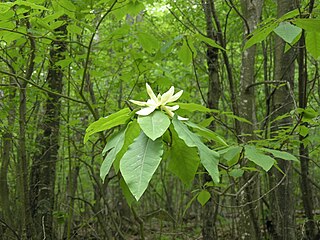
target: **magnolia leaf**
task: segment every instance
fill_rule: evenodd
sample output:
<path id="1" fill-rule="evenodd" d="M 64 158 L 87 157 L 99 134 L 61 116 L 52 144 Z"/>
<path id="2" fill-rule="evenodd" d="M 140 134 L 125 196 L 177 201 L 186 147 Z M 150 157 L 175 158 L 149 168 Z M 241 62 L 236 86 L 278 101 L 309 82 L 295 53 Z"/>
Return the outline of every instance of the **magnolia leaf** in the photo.
<path id="1" fill-rule="evenodd" d="M 170 125 L 170 121 L 168 117 L 164 112 L 157 110 L 158 111 L 154 111 L 152 114 L 145 116 L 139 116 L 138 118 L 138 122 L 140 126 L 143 131 L 148 137 L 154 141 L 156 139 L 160 137 L 165 133 L 169 126 Z"/>
<path id="2" fill-rule="evenodd" d="M 303 30 L 299 27 L 293 25 L 288 22 L 281 22 L 278 27 L 273 30 L 275 33 L 285 41 L 289 43 L 292 43 L 295 39 L 302 31 Z"/>
<path id="3" fill-rule="evenodd" d="M 119 153 L 116 155 L 116 159 L 114 161 L 113 165 L 116 173 L 118 173 L 120 168 L 120 160 L 127 151 L 129 147 L 133 142 L 139 135 L 141 131 L 139 125 L 136 120 L 131 121 L 133 122 L 129 122 L 125 133 L 125 138 L 123 146 Z"/>
<path id="4" fill-rule="evenodd" d="M 84 143 L 86 143 L 91 135 L 95 133 L 107 130 L 125 123 L 130 119 L 130 117 L 129 113 L 131 112 L 129 108 L 125 108 L 121 110 L 106 117 L 100 119 L 90 124 L 86 130 L 86 133 L 84 139 Z"/>
<path id="5" fill-rule="evenodd" d="M 124 143 L 124 140 L 125 132 L 128 127 L 125 129 L 123 129 L 117 133 L 113 135 L 107 143 L 102 153 L 103 157 L 107 151 L 111 150 L 106 156 L 100 168 L 100 176 L 103 181 L 108 173 L 117 155 L 122 148 Z"/>
<path id="6" fill-rule="evenodd" d="M 197 201 L 203 206 L 210 200 L 211 196 L 211 195 L 207 190 L 203 190 L 198 194 L 197 199 Z"/>
<path id="7" fill-rule="evenodd" d="M 179 105 L 179 108 L 183 110 L 185 110 L 191 112 L 199 111 L 200 112 L 219 112 L 219 110 L 214 109 L 210 109 L 203 106 L 199 104 L 193 103 L 179 103 L 179 102 L 174 104 Z"/>
<path id="8" fill-rule="evenodd" d="M 272 149 L 265 148 L 261 148 L 262 151 L 268 152 L 272 154 L 275 158 L 279 158 L 285 160 L 290 160 L 298 162 L 300 161 L 293 155 L 287 152 L 283 151 L 276 150 Z"/>
<path id="9" fill-rule="evenodd" d="M 126 183 L 122 177 L 120 180 L 120 186 L 122 190 L 122 192 L 124 196 L 129 207 L 133 206 L 132 205 L 136 200 L 130 191 Z"/>
<path id="10" fill-rule="evenodd" d="M 275 159 L 271 158 L 271 157 L 264 154 L 253 146 L 251 146 L 247 145 L 246 147 L 245 145 L 245 157 L 249 158 L 248 159 L 264 169 L 265 171 L 269 171 L 274 164 L 275 163 Z"/>
<path id="11" fill-rule="evenodd" d="M 170 152 L 170 159 L 168 169 L 177 176 L 178 176 L 183 183 L 188 186 L 191 184 L 194 177 L 198 168 L 199 162 L 199 157 L 196 148 L 191 148 L 186 145 L 184 141 L 178 138 L 176 131 L 172 131 L 172 146 Z"/>
<path id="12" fill-rule="evenodd" d="M 189 126 L 195 130 L 199 135 L 205 138 L 210 141 L 214 141 L 219 144 L 224 146 L 228 146 L 228 145 L 223 138 L 216 133 L 207 128 L 200 126 L 189 121 L 186 121 L 185 124 Z"/>
<path id="13" fill-rule="evenodd" d="M 161 157 L 163 153 L 163 147 L 161 139 L 153 141 L 149 138 L 142 132 L 140 134 L 129 147 L 127 152 L 124 155 L 120 161 L 120 170 L 125 181 L 128 187 L 133 195 L 138 202 L 142 195 L 145 191 L 153 175 L 161 161 Z"/>
<path id="14" fill-rule="evenodd" d="M 194 133 L 190 131 L 186 125 L 181 121 L 179 121 L 175 116 L 172 121 L 174 128 L 178 135 L 180 139 L 181 139 L 185 142 L 187 146 L 192 147 L 197 147 L 199 152 L 200 159 L 202 164 L 208 172 L 214 181 L 217 183 L 220 181 L 219 178 L 219 172 L 218 168 L 219 158 L 219 154 L 216 152 L 210 149 L 205 145 L 201 141 L 199 137 Z"/>

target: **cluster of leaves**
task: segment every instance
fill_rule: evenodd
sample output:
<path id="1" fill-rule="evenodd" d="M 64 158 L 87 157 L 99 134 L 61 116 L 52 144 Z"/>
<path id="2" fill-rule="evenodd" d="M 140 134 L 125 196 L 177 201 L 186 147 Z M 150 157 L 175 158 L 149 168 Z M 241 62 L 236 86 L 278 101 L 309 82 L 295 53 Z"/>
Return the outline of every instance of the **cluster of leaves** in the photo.
<path id="1" fill-rule="evenodd" d="M 289 48 L 298 42 L 302 35 L 304 29 L 306 36 L 306 47 L 313 58 L 318 59 L 320 56 L 320 47 L 319 43 L 320 35 L 320 19 L 314 18 L 301 18 L 301 12 L 297 9 L 296 9 L 284 15 L 278 19 L 269 19 L 261 24 L 264 24 L 253 32 L 243 48 L 247 49 L 253 45 L 265 40 L 269 35 L 273 32 L 283 39 L 287 43 L 286 50 L 291 49 Z"/>
<path id="2" fill-rule="evenodd" d="M 116 173 L 121 173 L 125 184 L 125 188 L 129 190 L 136 200 L 139 200 L 147 188 L 150 181 L 160 163 L 164 159 L 169 159 L 169 169 L 180 178 L 182 182 L 189 186 L 196 174 L 200 163 L 204 167 L 211 177 L 214 183 L 219 183 L 220 178 L 219 165 L 219 161 L 231 168 L 230 175 L 234 177 L 240 177 L 246 168 L 240 169 L 238 165 L 240 159 L 245 158 L 254 164 L 261 167 L 264 171 L 269 171 L 273 165 L 281 171 L 277 166 L 277 162 L 275 158 L 298 161 L 294 156 L 286 152 L 250 145 L 242 146 L 230 146 L 216 133 L 204 127 L 194 123 L 186 119 L 181 119 L 178 115 L 162 111 L 164 106 L 159 105 L 160 108 L 153 108 L 153 103 L 150 99 L 145 103 L 147 107 L 138 111 L 125 108 L 104 118 L 101 118 L 92 124 L 87 128 L 84 140 L 86 143 L 92 134 L 116 128 L 120 130 L 114 132 L 107 140 L 107 143 L 102 153 L 104 158 L 100 171 L 100 177 L 104 180 L 113 165 L 114 169 Z M 211 110 L 199 105 L 192 103 L 178 103 L 179 107 L 184 110 L 191 112 L 197 111 L 210 112 Z M 202 191 L 197 194 L 199 203 L 204 204 L 208 200 L 209 192 Z M 217 151 L 210 149 L 205 143 L 205 141 L 213 141 L 221 145 L 221 149 Z M 151 92 L 150 96 L 157 101 L 155 95 Z M 132 101 L 142 105 L 144 102 Z M 150 106 L 154 109 L 150 113 Z"/>

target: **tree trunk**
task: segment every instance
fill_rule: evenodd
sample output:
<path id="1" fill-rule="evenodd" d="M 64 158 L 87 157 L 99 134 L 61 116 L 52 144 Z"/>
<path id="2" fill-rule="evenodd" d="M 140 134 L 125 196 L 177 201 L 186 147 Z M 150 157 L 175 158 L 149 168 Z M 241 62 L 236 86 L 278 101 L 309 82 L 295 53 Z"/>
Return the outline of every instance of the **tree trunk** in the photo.
<path id="1" fill-rule="evenodd" d="M 273 239 L 290 240 L 296 239 L 295 228 L 295 221 L 294 208 L 295 204 L 293 191 L 292 166 L 292 161 L 287 161 L 279 160 L 278 165 L 286 175 L 285 176 L 277 170 L 273 169 L 271 178 L 272 188 L 276 184 L 280 183 L 273 193 L 271 202 L 273 206 L 270 210 L 272 217 L 271 221 L 273 228 L 272 235 Z M 272 97 L 272 107 L 271 105 L 273 115 L 270 117 L 273 119 L 288 113 L 293 109 L 293 97 L 292 95 L 294 83 L 294 53 L 292 49 L 284 53 L 285 43 L 283 40 L 276 36 L 275 39 L 275 56 L 274 63 L 275 67 L 274 74 L 274 78 L 276 81 L 285 82 L 285 85 L 278 85 L 274 91 Z M 281 131 L 283 131 L 292 124 L 291 118 L 289 116 L 278 121 L 274 121 L 272 125 L 272 134 L 275 138 Z M 294 9 L 294 1 L 278 0 L 278 17 Z"/>
<path id="2" fill-rule="evenodd" d="M 239 127 L 241 128 L 235 132 L 241 133 L 240 138 L 242 142 L 246 143 L 253 139 L 254 126 L 256 122 L 256 118 L 254 89 L 252 85 L 255 81 L 255 65 L 256 45 L 253 46 L 243 51 L 242 56 L 242 60 L 240 80 L 239 115 L 253 123 L 253 125 L 242 122 Z M 259 188 L 259 178 L 255 178 L 244 190 L 241 194 L 241 199 L 240 201 L 241 205 L 250 202 L 246 206 L 242 208 L 240 221 L 240 225 L 242 225 L 241 239 L 261 239 L 261 234 L 259 222 L 259 213 L 258 202 L 252 203 L 253 200 L 258 198 Z M 244 39 L 246 40 L 248 36 L 256 27 L 261 17 L 261 13 L 263 4 L 263 0 L 257 0 L 251 1 L 241 0 L 242 16 L 244 19 Z M 242 177 L 241 185 L 245 184 L 253 177 L 254 173 L 246 173 Z"/>
<path id="3" fill-rule="evenodd" d="M 56 163 L 58 159 L 59 139 L 60 101 L 59 102 L 60 96 L 55 94 L 49 93 L 45 105 L 45 109 L 44 118 L 42 124 L 43 135 L 39 139 L 39 147 L 40 151 L 35 156 L 33 160 L 31 172 L 31 195 L 33 216 L 39 238 L 52 239 L 56 239 L 53 227 L 53 218 L 54 198 Z M 52 42 L 50 53 L 50 64 L 47 79 L 49 89 L 53 92 L 62 94 L 63 81 L 63 73 L 60 68 L 56 64 L 58 61 L 64 59 L 64 54 L 66 50 L 66 45 L 63 39 L 67 33 L 66 26 L 65 24 L 55 30 L 57 39 Z"/>
<path id="4" fill-rule="evenodd" d="M 208 79 L 208 88 L 207 103 L 207 107 L 211 109 L 218 109 L 219 101 L 221 93 L 219 76 L 218 71 L 218 57 L 219 49 L 213 47 L 207 44 L 207 57 Z M 203 223 L 202 234 L 204 239 L 217 239 L 218 237 L 216 229 L 216 223 L 218 212 L 218 205 L 213 203 L 215 202 L 211 199 L 214 198 L 216 202 L 219 202 L 219 196 L 215 196 L 214 192 L 211 190 L 211 198 L 202 209 L 202 225 Z M 217 42 L 217 36 L 213 26 L 213 18 L 212 14 L 213 10 L 213 5 L 211 0 L 202 0 L 202 4 L 205 16 L 206 22 L 206 29 L 207 37 Z M 211 177 L 207 173 L 204 176 L 204 182 L 212 181 Z M 212 131 L 216 128 L 212 123 L 210 127 Z"/>
<path id="5" fill-rule="evenodd" d="M 306 239 L 311 240 L 315 239 L 316 234 L 316 229 L 313 211 L 314 208 L 312 188 L 310 184 L 309 177 L 309 151 L 308 147 L 302 141 L 309 135 L 305 136 L 300 135 L 299 138 L 301 142 L 299 148 L 300 163 L 301 173 L 301 186 L 302 200 L 306 218 L 305 228 L 306 228 L 305 234 Z M 299 107 L 305 109 L 307 106 L 308 101 L 307 96 L 307 85 L 308 81 L 307 64 L 305 42 L 305 36 L 303 33 L 299 42 L 298 62 L 299 68 Z M 303 125 L 308 126 L 304 122 Z"/>

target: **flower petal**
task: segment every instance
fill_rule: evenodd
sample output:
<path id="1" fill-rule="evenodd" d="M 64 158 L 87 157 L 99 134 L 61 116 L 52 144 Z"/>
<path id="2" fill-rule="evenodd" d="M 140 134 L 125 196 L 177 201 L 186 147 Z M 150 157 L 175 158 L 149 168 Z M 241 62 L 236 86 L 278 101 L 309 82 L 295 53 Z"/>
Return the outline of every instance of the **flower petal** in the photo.
<path id="1" fill-rule="evenodd" d="M 146 85 L 147 92 L 151 99 L 156 103 L 158 102 L 158 100 L 152 89 L 147 82 Z"/>
<path id="2" fill-rule="evenodd" d="M 165 105 L 172 96 L 173 96 L 174 92 L 174 86 L 171 86 L 169 90 L 163 94 L 162 93 L 161 100 L 161 105 Z"/>
<path id="3" fill-rule="evenodd" d="M 185 121 L 189 120 L 189 118 L 185 118 L 178 115 L 177 116 L 178 120 Z"/>
<path id="4" fill-rule="evenodd" d="M 134 104 L 141 106 L 146 106 L 147 104 L 147 102 L 138 101 L 134 100 L 128 100 Z"/>
<path id="5" fill-rule="evenodd" d="M 180 98 L 183 93 L 183 90 L 182 90 L 178 92 L 169 99 L 168 102 L 173 102 Z"/>
<path id="6" fill-rule="evenodd" d="M 152 113 L 156 108 L 155 106 L 148 106 L 150 107 L 143 108 L 140 110 L 136 112 L 136 114 L 144 116 L 146 116 Z"/>
<path id="7" fill-rule="evenodd" d="M 172 106 L 164 106 L 167 108 L 171 111 L 175 111 L 175 110 L 179 109 L 179 105 L 176 105 Z"/>

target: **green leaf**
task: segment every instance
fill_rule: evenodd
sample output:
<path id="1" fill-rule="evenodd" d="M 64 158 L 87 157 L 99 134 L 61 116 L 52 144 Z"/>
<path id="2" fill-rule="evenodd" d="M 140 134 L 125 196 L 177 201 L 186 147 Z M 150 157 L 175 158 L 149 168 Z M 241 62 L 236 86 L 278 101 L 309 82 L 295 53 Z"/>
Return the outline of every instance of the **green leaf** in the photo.
<path id="1" fill-rule="evenodd" d="M 248 159 L 264 169 L 265 171 L 269 171 L 274 164 L 275 162 L 275 160 L 269 156 L 268 156 L 264 154 L 253 146 L 251 146 L 247 145 L 246 147 L 245 145 L 245 157 L 249 158 Z"/>
<path id="2" fill-rule="evenodd" d="M 251 37 L 247 40 L 245 44 L 244 49 L 245 50 L 258 43 L 261 42 L 266 39 L 271 32 L 277 27 L 277 23 L 276 22 L 272 22 L 263 27 L 261 27 L 257 29 L 253 32 Z"/>
<path id="3" fill-rule="evenodd" d="M 193 112 L 197 111 L 202 112 L 219 112 L 219 110 L 214 109 L 210 109 L 203 106 L 199 104 L 193 103 L 182 103 L 178 102 L 177 104 L 175 101 L 174 105 L 179 105 L 179 108 L 185 110 L 190 111 L 188 112 Z"/>
<path id="4" fill-rule="evenodd" d="M 223 138 L 214 132 L 207 128 L 205 128 L 189 121 L 186 121 L 185 124 L 189 126 L 195 130 L 199 135 L 205 138 L 210 141 L 214 141 L 219 144 L 223 146 L 228 146 L 228 145 Z"/>
<path id="5" fill-rule="evenodd" d="M 88 141 L 90 136 L 95 133 L 107 130 L 125 123 L 130 119 L 130 112 L 131 112 L 129 108 L 125 108 L 121 110 L 106 117 L 100 119 L 90 124 L 86 130 L 86 133 L 84 139 L 84 144 Z"/>
<path id="6" fill-rule="evenodd" d="M 303 136 L 301 137 L 306 137 L 309 133 L 309 128 L 303 125 L 300 125 L 298 128 L 299 135 Z"/>
<path id="7" fill-rule="evenodd" d="M 147 52 L 152 53 L 153 50 L 158 50 L 160 46 L 160 44 L 158 40 L 155 36 L 145 33 L 139 33 L 138 35 L 137 33 L 138 40 L 142 47 L 142 48 L 146 50 Z"/>
<path id="8" fill-rule="evenodd" d="M 126 4 L 126 13 L 130 14 L 131 15 L 137 15 L 142 12 L 145 8 L 144 4 L 141 2 L 137 0 L 131 0 L 130 2 Z"/>
<path id="9" fill-rule="evenodd" d="M 222 114 L 224 114 L 228 117 L 238 120 L 240 122 L 242 122 L 247 123 L 252 125 L 252 123 L 248 120 L 242 117 L 237 116 L 235 115 L 231 112 L 222 112 Z"/>
<path id="10" fill-rule="evenodd" d="M 281 22 L 278 27 L 273 30 L 275 33 L 285 41 L 291 44 L 300 33 L 301 35 L 302 29 L 293 25 L 288 22 Z"/>
<path id="11" fill-rule="evenodd" d="M 122 148 L 118 154 L 117 155 L 113 165 L 116 173 L 118 173 L 120 169 L 120 160 L 127 151 L 129 147 L 133 142 L 139 135 L 141 131 L 139 125 L 136 120 L 132 120 L 134 121 L 129 122 L 125 133 L 125 140 Z"/>
<path id="12" fill-rule="evenodd" d="M 170 159 L 168 169 L 177 176 L 179 177 L 182 182 L 188 186 L 191 184 L 198 168 L 199 162 L 199 157 L 196 148 L 191 148 L 186 145 L 183 140 L 179 139 L 176 132 L 172 130 L 172 146 L 170 152 Z"/>
<path id="13" fill-rule="evenodd" d="M 320 32 L 311 31 L 306 33 L 306 48 L 311 55 L 311 56 L 317 60 L 320 56 Z M 319 23 L 320 25 L 320 22 Z"/>
<path id="14" fill-rule="evenodd" d="M 297 18 L 299 19 L 295 19 L 294 22 L 297 26 L 303 29 L 304 29 L 309 32 L 309 31 L 314 32 L 320 32 L 320 19 L 303 19 Z"/>
<path id="15" fill-rule="evenodd" d="M 108 173 L 117 155 L 122 148 L 124 143 L 124 138 L 127 127 L 126 129 L 123 129 L 117 133 L 113 135 L 107 143 L 102 153 L 103 157 L 105 155 L 107 151 L 111 150 L 105 157 L 105 158 L 100 168 L 100 176 L 103 181 Z"/>
<path id="16" fill-rule="evenodd" d="M 272 154 L 275 158 L 278 158 L 286 160 L 290 160 L 298 162 L 300 161 L 293 155 L 287 152 L 283 151 L 276 150 L 272 149 L 265 148 L 261 148 L 262 151 L 268 152 Z"/>
<path id="17" fill-rule="evenodd" d="M 178 52 L 178 56 L 181 61 L 184 65 L 189 65 L 192 61 L 192 53 L 185 39 L 184 38 L 183 43 L 181 47 Z"/>
<path id="18" fill-rule="evenodd" d="M 126 183 L 122 177 L 120 180 L 120 186 L 122 190 L 122 192 L 130 208 L 131 206 L 133 205 L 131 204 L 135 202 L 135 198 L 134 197 L 130 191 Z"/>
<path id="19" fill-rule="evenodd" d="M 139 116 L 138 118 L 138 122 L 140 126 L 143 131 L 148 137 L 154 141 L 156 139 L 160 137 L 165 133 L 168 128 L 170 124 L 170 121 L 167 115 L 164 112 L 157 110 L 151 114 L 147 116 Z"/>
<path id="20" fill-rule="evenodd" d="M 186 212 L 190 207 L 195 200 L 199 194 L 198 192 L 197 194 L 192 197 L 192 198 L 187 204 L 183 212 L 183 215 L 181 216 L 184 216 Z"/>
<path id="21" fill-rule="evenodd" d="M 232 166 L 239 162 L 240 155 L 243 148 L 239 146 L 231 146 L 227 148 L 220 151 L 219 152 L 225 160 L 227 160 L 229 166 Z"/>
<path id="22" fill-rule="evenodd" d="M 211 46 L 215 48 L 217 48 L 225 51 L 225 49 L 219 45 L 212 39 L 204 36 L 200 34 L 196 34 L 195 37 L 201 41 L 202 41 Z"/>
<path id="23" fill-rule="evenodd" d="M 74 33 L 80 35 L 81 35 L 81 34 L 83 30 L 83 28 L 81 28 L 78 26 L 74 24 L 70 25 L 67 26 L 67 31 L 70 33 Z"/>
<path id="24" fill-rule="evenodd" d="M 211 195 L 207 190 L 203 190 L 198 194 L 197 199 L 197 201 L 203 206 L 210 200 L 211 196 Z"/>
<path id="25" fill-rule="evenodd" d="M 242 176 L 244 172 L 244 170 L 242 169 L 232 169 L 229 173 L 229 175 L 235 178 L 238 178 Z"/>
<path id="26" fill-rule="evenodd" d="M 219 172 L 218 168 L 219 158 L 219 154 L 216 152 L 210 149 L 205 145 L 201 141 L 199 137 L 194 133 L 190 131 L 186 125 L 181 121 L 180 121 L 174 116 L 172 121 L 174 128 L 178 135 L 180 139 L 181 139 L 185 142 L 187 146 L 192 147 L 197 147 L 199 152 L 200 159 L 202 164 L 216 183 L 219 183 L 220 179 L 219 178 Z"/>
<path id="27" fill-rule="evenodd" d="M 142 132 L 140 134 L 129 147 L 127 152 L 124 155 L 120 161 L 120 170 L 125 181 L 128 187 L 133 195 L 138 202 L 142 195 L 145 191 L 153 175 L 161 161 L 161 157 L 163 153 L 163 147 L 161 139 L 153 141 L 149 138 Z"/>

